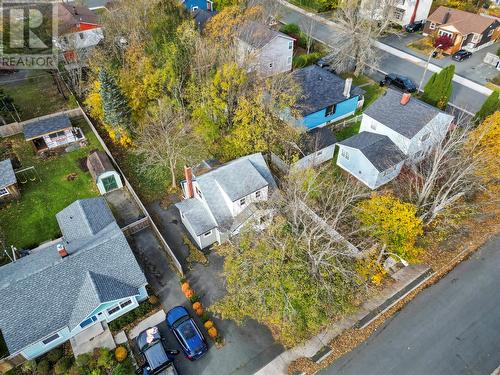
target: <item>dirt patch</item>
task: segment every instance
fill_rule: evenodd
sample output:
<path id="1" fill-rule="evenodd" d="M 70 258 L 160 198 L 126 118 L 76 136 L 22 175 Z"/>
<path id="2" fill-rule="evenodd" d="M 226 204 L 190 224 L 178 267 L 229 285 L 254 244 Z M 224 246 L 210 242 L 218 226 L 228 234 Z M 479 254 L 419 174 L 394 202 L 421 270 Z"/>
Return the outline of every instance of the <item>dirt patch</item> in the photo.
<path id="1" fill-rule="evenodd" d="M 67 175 L 66 179 L 68 180 L 66 181 L 74 181 L 78 176 L 78 174 L 76 173 L 69 173 L 71 174 Z"/>

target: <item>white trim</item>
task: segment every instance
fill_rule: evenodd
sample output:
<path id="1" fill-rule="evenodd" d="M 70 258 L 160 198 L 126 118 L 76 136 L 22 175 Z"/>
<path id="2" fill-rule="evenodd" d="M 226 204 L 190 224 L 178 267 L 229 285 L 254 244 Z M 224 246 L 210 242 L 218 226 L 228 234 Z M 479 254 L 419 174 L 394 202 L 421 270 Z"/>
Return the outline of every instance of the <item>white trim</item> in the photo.
<path id="1" fill-rule="evenodd" d="M 5 196 L 10 195 L 10 193 L 6 187 L 4 188 L 0 188 L 0 197 L 4 197 Z"/>
<path id="2" fill-rule="evenodd" d="M 45 346 L 49 346 L 52 345 L 53 342 L 61 338 L 61 336 L 58 331 L 48 336 L 41 340 L 40 339 L 41 344 Z M 48 342 L 44 342 L 49 339 L 52 339 Z"/>

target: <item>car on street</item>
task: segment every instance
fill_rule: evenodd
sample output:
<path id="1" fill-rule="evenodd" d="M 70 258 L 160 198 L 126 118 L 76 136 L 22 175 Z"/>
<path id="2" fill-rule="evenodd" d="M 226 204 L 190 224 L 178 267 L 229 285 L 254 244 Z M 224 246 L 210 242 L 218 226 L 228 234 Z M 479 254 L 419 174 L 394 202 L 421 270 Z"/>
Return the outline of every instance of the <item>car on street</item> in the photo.
<path id="1" fill-rule="evenodd" d="M 423 29 L 425 23 L 422 19 L 421 21 L 416 21 L 407 25 L 404 26 L 405 31 L 409 33 L 413 33 L 419 31 Z"/>
<path id="2" fill-rule="evenodd" d="M 188 312 L 183 306 L 177 306 L 167 312 L 166 317 L 167 324 L 170 329 L 178 341 L 184 353 L 188 359 L 193 361 L 203 356 L 208 350 L 208 346 L 205 338 L 193 319 Z"/>
<path id="3" fill-rule="evenodd" d="M 387 85 L 387 86 L 392 85 L 406 92 L 412 93 L 416 91 L 417 87 L 415 83 L 408 77 L 392 73 L 387 75 L 386 75 L 384 79 L 380 83 L 381 87 Z"/>
<path id="4" fill-rule="evenodd" d="M 472 53 L 468 51 L 462 49 L 456 52 L 452 55 L 452 59 L 456 61 L 462 61 L 472 56 Z"/>
<path id="5" fill-rule="evenodd" d="M 178 375 L 178 373 L 173 362 L 174 356 L 180 352 L 177 350 L 166 350 L 164 346 L 164 340 L 161 336 L 157 327 L 150 327 L 139 334 L 136 340 L 136 343 L 141 355 L 144 360 L 144 365 L 139 370 L 142 375 Z"/>

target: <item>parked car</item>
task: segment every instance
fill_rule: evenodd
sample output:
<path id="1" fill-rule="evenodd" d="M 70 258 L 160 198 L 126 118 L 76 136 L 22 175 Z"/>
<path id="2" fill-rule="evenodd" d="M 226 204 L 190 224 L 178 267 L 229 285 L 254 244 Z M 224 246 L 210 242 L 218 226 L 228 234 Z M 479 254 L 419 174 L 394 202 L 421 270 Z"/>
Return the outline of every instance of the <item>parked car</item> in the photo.
<path id="1" fill-rule="evenodd" d="M 456 61 L 462 61 L 472 56 L 472 53 L 468 51 L 462 49 L 456 52 L 452 55 L 452 59 Z"/>
<path id="2" fill-rule="evenodd" d="M 422 20 L 420 21 L 416 21 L 407 25 L 404 26 L 405 31 L 409 33 L 413 33 L 419 31 L 423 29 L 425 23 L 426 22 Z"/>
<path id="3" fill-rule="evenodd" d="M 196 360 L 203 356 L 208 350 L 208 346 L 205 338 L 193 319 L 190 316 L 187 310 L 182 306 L 177 306 L 168 311 L 166 317 L 167 324 L 178 341 L 184 353 L 189 360 Z"/>
<path id="4" fill-rule="evenodd" d="M 150 327 L 139 334 L 136 340 L 137 346 L 143 358 L 145 363 L 141 369 L 139 369 L 140 373 L 144 375 L 178 375 L 178 373 L 173 362 L 174 356 L 180 352 L 177 350 L 165 350 L 164 343 L 163 345 L 164 340 L 161 336 L 157 327 Z"/>
<path id="5" fill-rule="evenodd" d="M 416 91 L 417 87 L 415 83 L 409 78 L 408 77 L 392 73 L 387 75 L 386 75 L 384 79 L 380 83 L 381 86 L 388 85 L 392 85 L 397 87 L 403 90 L 404 91 L 412 93 Z"/>

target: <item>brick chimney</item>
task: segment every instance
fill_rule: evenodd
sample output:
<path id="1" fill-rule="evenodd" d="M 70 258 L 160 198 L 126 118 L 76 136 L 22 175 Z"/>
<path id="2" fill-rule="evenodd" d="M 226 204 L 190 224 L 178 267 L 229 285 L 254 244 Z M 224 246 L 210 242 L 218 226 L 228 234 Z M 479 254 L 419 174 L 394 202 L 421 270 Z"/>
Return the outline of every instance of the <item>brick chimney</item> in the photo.
<path id="1" fill-rule="evenodd" d="M 410 93 L 403 93 L 402 97 L 401 98 L 400 104 L 403 105 L 405 105 L 410 101 L 411 95 Z"/>
<path id="2" fill-rule="evenodd" d="M 343 93 L 344 97 L 349 98 L 350 98 L 350 93 L 352 85 L 353 78 L 348 78 L 345 80 L 345 84 Z"/>
<path id="3" fill-rule="evenodd" d="M 193 198 L 194 194 L 193 185 L 193 177 L 192 168 L 190 167 L 185 166 L 184 169 L 185 178 L 186 182 L 186 199 Z"/>
<path id="4" fill-rule="evenodd" d="M 447 11 L 443 16 L 442 24 L 446 24 L 450 18 L 451 14 L 450 11 Z"/>
<path id="5" fill-rule="evenodd" d="M 68 254 L 63 244 L 58 244 L 57 246 L 57 250 L 62 259 L 68 256 Z"/>

